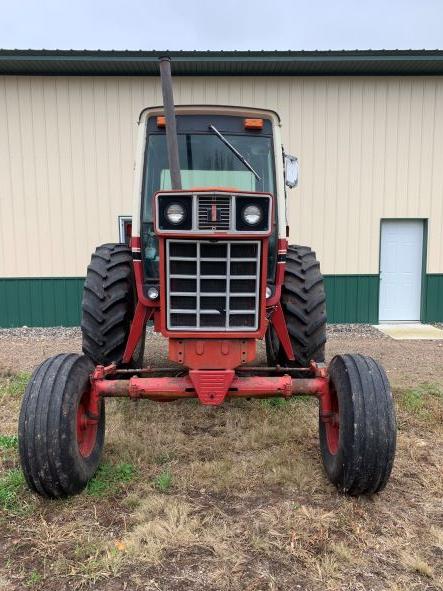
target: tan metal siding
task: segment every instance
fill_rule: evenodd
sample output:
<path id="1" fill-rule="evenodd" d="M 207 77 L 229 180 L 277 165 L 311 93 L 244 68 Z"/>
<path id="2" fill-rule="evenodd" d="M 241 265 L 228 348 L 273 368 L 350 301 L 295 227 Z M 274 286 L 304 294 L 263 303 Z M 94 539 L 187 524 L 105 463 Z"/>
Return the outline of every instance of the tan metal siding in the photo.
<path id="1" fill-rule="evenodd" d="M 202 103 L 245 105 L 276 109 L 282 118 L 284 143 L 287 150 L 299 156 L 301 167 L 300 188 L 288 192 L 290 205 L 291 240 L 311 245 L 317 250 L 325 274 L 365 274 L 378 273 L 380 219 L 384 217 L 410 217 L 429 218 L 428 253 L 428 273 L 443 273 L 443 77 L 356 78 L 184 77 L 175 79 L 175 101 L 185 104 Z M 159 80 L 154 78 L 79 77 L 0 77 L 0 277 L 83 276 L 91 251 L 97 243 L 118 240 L 117 216 L 131 213 L 132 170 L 136 138 L 136 121 L 141 108 L 161 103 Z"/>

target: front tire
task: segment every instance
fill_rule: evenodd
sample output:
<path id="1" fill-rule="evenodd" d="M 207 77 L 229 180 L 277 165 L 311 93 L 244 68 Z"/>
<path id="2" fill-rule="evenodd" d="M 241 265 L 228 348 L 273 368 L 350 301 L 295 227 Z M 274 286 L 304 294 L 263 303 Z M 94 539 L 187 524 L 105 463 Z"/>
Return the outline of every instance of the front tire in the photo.
<path id="1" fill-rule="evenodd" d="M 100 405 L 99 423 L 92 424 L 88 422 L 86 413 L 90 388 L 90 375 L 95 368 L 87 357 L 74 354 L 61 354 L 46 360 L 35 370 L 26 389 L 22 403 L 19 421 L 19 449 L 21 464 L 27 483 L 32 490 L 45 497 L 56 498 L 68 496 L 81 492 L 95 473 L 99 464 L 104 443 L 105 425 L 105 410 L 103 400 Z"/>
<path id="2" fill-rule="evenodd" d="M 384 370 L 374 359 L 360 355 L 347 354 L 334 357 L 329 367 L 332 414 L 327 423 L 320 417 L 319 428 L 321 455 L 328 478 L 339 490 L 352 496 L 377 493 L 385 487 L 390 475 L 394 460 L 396 444 L 396 424 L 394 404 L 389 383 Z"/>

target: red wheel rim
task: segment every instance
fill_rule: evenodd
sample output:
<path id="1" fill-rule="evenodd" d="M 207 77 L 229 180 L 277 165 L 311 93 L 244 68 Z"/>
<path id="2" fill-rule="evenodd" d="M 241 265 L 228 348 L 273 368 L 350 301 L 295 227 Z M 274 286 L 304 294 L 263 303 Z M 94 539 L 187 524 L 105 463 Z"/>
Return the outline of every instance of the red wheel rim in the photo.
<path id="1" fill-rule="evenodd" d="M 98 427 L 98 422 L 90 419 L 87 413 L 89 406 L 90 393 L 87 391 L 83 393 L 78 406 L 77 413 L 77 441 L 80 454 L 84 457 L 88 457 L 92 452 L 95 445 Z"/>
<path id="2" fill-rule="evenodd" d="M 326 435 L 326 439 L 329 453 L 333 455 L 337 453 L 339 445 L 339 436 L 340 432 L 339 423 L 339 412 L 338 397 L 332 383 L 330 383 L 330 402 L 331 412 L 327 422 L 325 423 Z"/>

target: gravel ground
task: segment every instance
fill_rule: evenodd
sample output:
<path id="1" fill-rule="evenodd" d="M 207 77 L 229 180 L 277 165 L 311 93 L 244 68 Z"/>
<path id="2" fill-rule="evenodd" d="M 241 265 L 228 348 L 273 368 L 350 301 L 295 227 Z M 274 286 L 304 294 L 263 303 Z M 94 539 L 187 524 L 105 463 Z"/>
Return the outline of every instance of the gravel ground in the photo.
<path id="1" fill-rule="evenodd" d="M 38 340 L 47 340 L 53 338 L 78 338 L 81 334 L 80 327 L 51 327 L 49 328 L 23 327 L 13 328 L 8 329 L 0 328 L 0 341 L 19 338 L 24 341 L 31 340 L 33 341 Z"/>
<path id="2" fill-rule="evenodd" d="M 0 328 L 0 341 L 18 338 L 24 341 L 28 340 L 39 341 L 45 340 L 53 338 L 60 339 L 66 338 L 71 339 L 79 338 L 81 335 L 80 327 L 53 327 L 47 328 L 27 327 L 9 328 L 8 329 Z M 384 338 L 383 334 L 371 325 L 367 324 L 334 324 L 328 326 L 327 330 L 328 336 L 342 335 L 346 335 L 350 337 L 365 337 L 370 336 L 374 338 Z M 148 334 L 153 333 L 148 328 Z"/>
<path id="3" fill-rule="evenodd" d="M 327 361 L 337 354 L 353 352 L 372 356 L 383 364 L 391 381 L 394 386 L 409 387 L 422 382 L 435 382 L 443 384 L 443 341 L 398 341 L 386 336 L 370 325 L 356 324 L 352 325 L 328 325 L 328 340 L 326 352 Z M 35 366 L 47 357 L 63 352 L 81 352 L 81 333 L 78 327 L 72 328 L 26 328 L 0 329 L 0 371 L 7 372 L 32 371 Z M 167 356 L 167 340 L 149 328 L 147 333 L 145 364 L 159 367 L 168 365 Z M 259 341 L 257 363 L 265 363 L 264 343 Z"/>
<path id="4" fill-rule="evenodd" d="M 11 371 L 30 371 L 45 358 L 63 352 L 81 352 L 81 332 L 79 327 L 61 327 L 41 328 L 19 327 L 21 328 L 0 329 L 0 369 Z M 333 341 L 338 338 L 344 338 L 348 341 L 357 341 L 364 339 L 380 340 L 386 337 L 370 325 L 360 324 L 338 324 L 328 326 L 328 339 Z M 147 329 L 146 348 L 146 363 L 155 366 L 167 366 L 167 340 L 153 331 L 151 327 Z M 265 363 L 265 352 L 264 343 L 258 342 L 258 363 Z"/>

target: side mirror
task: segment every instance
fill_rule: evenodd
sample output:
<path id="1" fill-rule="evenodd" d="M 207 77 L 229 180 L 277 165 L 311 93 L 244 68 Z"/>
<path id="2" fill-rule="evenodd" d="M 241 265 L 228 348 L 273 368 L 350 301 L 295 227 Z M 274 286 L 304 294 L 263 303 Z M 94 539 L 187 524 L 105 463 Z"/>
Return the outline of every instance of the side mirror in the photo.
<path id="1" fill-rule="evenodd" d="M 296 187 L 298 183 L 299 170 L 298 159 L 294 156 L 284 153 L 285 173 L 285 184 L 290 188 Z"/>

